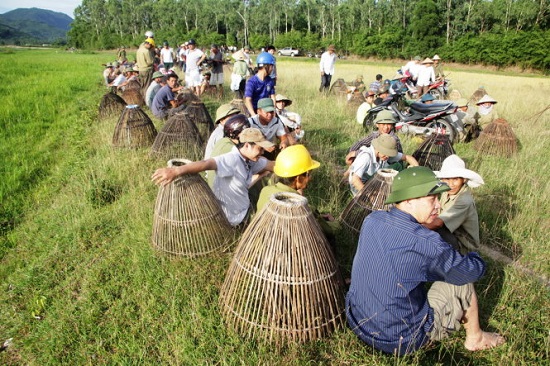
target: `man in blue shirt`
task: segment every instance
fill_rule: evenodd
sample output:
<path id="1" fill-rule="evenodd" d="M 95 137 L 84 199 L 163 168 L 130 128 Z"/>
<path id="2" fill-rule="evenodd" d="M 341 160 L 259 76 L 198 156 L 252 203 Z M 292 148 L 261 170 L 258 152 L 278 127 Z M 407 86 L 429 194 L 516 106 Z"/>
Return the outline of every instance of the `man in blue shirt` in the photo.
<path id="1" fill-rule="evenodd" d="M 346 297 L 346 314 L 349 325 L 359 338 L 368 344 L 387 353 L 404 355 L 415 351 L 431 341 L 439 341 L 463 325 L 466 331 L 465 348 L 472 351 L 495 347 L 505 342 L 501 335 L 481 331 L 478 314 L 478 302 L 473 283 L 484 275 L 485 263 L 477 253 L 469 253 L 463 256 L 442 239 L 439 234 L 422 226 L 436 219 L 440 207 L 437 195 L 450 189 L 447 185 L 439 181 L 431 170 L 425 167 L 413 167 L 402 171 L 394 179 L 391 193 L 385 203 L 396 205 L 389 212 L 379 211 L 371 213 L 365 220 L 362 226 L 357 250 L 353 263 L 350 289 Z M 429 291 L 425 289 L 425 282 L 434 282 Z"/>
<path id="2" fill-rule="evenodd" d="M 174 73 L 172 73 L 167 76 L 166 85 L 159 89 L 152 101 L 151 105 L 151 109 L 153 113 L 156 117 L 160 119 L 164 119 L 168 117 L 168 115 L 177 112 L 186 107 L 183 103 L 183 98 L 178 102 L 174 93 L 182 89 L 182 87 L 176 87 L 178 79 L 178 76 Z"/>
<path id="3" fill-rule="evenodd" d="M 245 87 L 245 91 L 244 95 L 245 99 L 245 105 L 250 115 L 253 116 L 257 115 L 258 101 L 263 98 L 271 98 L 275 102 L 275 87 L 274 82 L 271 78 L 270 75 L 273 69 L 275 62 L 274 56 L 267 52 L 261 52 L 256 59 L 258 69 L 257 73 L 248 80 Z"/>

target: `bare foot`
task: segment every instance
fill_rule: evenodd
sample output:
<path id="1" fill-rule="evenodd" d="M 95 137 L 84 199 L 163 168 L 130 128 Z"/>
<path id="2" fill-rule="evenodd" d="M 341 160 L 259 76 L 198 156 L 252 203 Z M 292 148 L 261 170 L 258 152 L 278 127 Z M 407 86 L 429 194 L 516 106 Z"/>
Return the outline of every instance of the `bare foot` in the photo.
<path id="1" fill-rule="evenodd" d="M 496 347 L 501 345 L 505 342 L 505 338 L 500 335 L 501 334 L 496 333 L 486 332 L 482 332 L 480 337 L 469 339 L 467 338 L 464 344 L 465 348 L 471 351 L 475 351 L 484 350 Z"/>

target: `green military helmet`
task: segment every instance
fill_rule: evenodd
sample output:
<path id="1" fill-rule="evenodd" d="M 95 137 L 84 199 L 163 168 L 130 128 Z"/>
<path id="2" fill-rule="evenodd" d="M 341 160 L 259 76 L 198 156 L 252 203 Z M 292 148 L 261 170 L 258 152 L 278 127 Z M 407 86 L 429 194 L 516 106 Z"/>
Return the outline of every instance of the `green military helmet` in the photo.
<path id="1" fill-rule="evenodd" d="M 405 200 L 423 197 L 442 193 L 446 191 L 450 190 L 449 186 L 438 179 L 433 171 L 426 167 L 420 166 L 416 166 L 404 170 L 398 173 L 393 180 L 391 192 L 385 202 L 386 204 L 397 203 Z"/>
<path id="2" fill-rule="evenodd" d="M 378 123 L 385 124 L 395 124 L 396 120 L 391 111 L 387 110 L 381 110 L 377 115 L 374 121 L 375 124 L 380 124 Z"/>

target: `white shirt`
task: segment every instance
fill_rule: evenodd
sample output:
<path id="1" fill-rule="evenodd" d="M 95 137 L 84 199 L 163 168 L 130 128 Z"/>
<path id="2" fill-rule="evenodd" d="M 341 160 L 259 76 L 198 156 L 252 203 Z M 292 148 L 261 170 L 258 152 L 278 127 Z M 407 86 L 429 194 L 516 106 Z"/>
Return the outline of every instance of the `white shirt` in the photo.
<path id="1" fill-rule="evenodd" d="M 169 62 L 167 63 L 172 63 L 174 62 L 173 57 L 174 52 L 172 48 L 165 48 L 163 47 L 160 52 L 160 55 L 163 62 L 164 63 Z"/>
<path id="2" fill-rule="evenodd" d="M 352 175 L 354 174 L 361 178 L 363 182 L 367 181 L 363 177 L 372 176 L 379 170 L 386 167 L 393 163 L 401 160 L 403 155 L 402 153 L 398 153 L 395 157 L 392 157 L 385 161 L 379 160 L 376 157 L 376 152 L 372 144 L 368 147 L 364 146 L 360 148 L 356 157 L 350 168 L 349 180 L 350 188 L 354 196 L 358 193 L 352 183 Z"/>
<path id="3" fill-rule="evenodd" d="M 435 76 L 434 71 L 432 66 L 422 65 L 420 66 L 417 81 L 417 86 L 426 86 L 430 85 L 431 82 L 435 81 Z"/>
<path id="4" fill-rule="evenodd" d="M 233 147 L 230 152 L 213 158 L 217 163 L 216 176 L 213 187 L 213 191 L 220 204 L 223 211 L 231 225 L 235 226 L 241 223 L 245 217 L 250 205 L 250 200 L 248 194 L 248 186 L 251 182 L 252 176 L 264 170 L 267 164 L 267 159 L 261 156 L 257 162 L 247 161 L 241 155 L 237 147 Z"/>
<path id="5" fill-rule="evenodd" d="M 212 133 L 211 133 L 209 138 L 205 149 L 204 160 L 208 159 L 211 157 L 212 151 L 217 142 L 217 141 L 221 140 L 224 136 L 224 126 L 220 124 L 219 123 Z"/>
<path id="6" fill-rule="evenodd" d="M 204 54 L 200 49 L 195 48 L 194 50 L 188 50 L 188 52 L 186 56 L 186 72 L 188 72 L 194 70 L 198 70 L 199 65 L 198 67 L 197 63 Z"/>
<path id="7" fill-rule="evenodd" d="M 324 74 L 333 75 L 335 70 L 336 54 L 334 53 L 331 54 L 327 51 L 322 54 L 320 62 L 320 71 L 326 73 Z"/>
<path id="8" fill-rule="evenodd" d="M 412 60 L 411 59 L 402 69 L 403 73 L 405 73 L 405 71 L 409 71 L 409 72 L 413 79 L 417 79 L 418 77 L 419 70 L 422 65 L 421 64 L 417 64 L 416 61 Z"/>

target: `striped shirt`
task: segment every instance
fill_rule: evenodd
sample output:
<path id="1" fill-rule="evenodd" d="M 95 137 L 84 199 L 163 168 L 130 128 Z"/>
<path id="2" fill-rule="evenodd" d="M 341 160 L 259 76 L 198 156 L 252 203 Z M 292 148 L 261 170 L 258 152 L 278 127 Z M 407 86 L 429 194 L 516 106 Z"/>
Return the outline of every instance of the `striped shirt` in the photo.
<path id="1" fill-rule="evenodd" d="M 375 348 L 388 353 L 406 354 L 414 351 L 426 343 L 429 339 L 428 333 L 433 325 L 434 316 L 427 300 L 426 282 L 441 281 L 456 285 L 472 283 L 482 277 L 485 271 L 485 263 L 477 253 L 469 253 L 463 256 L 442 239 L 436 232 L 427 229 L 416 221 L 413 216 L 394 207 L 389 212 L 379 211 L 371 213 L 365 220 L 362 226 L 357 250 L 352 267 L 352 282 L 346 298 L 346 313 L 349 325 L 359 338 Z"/>

